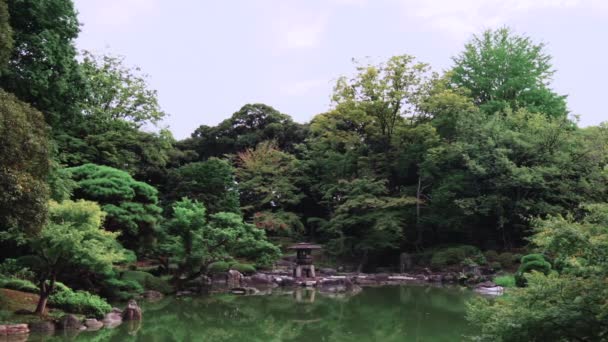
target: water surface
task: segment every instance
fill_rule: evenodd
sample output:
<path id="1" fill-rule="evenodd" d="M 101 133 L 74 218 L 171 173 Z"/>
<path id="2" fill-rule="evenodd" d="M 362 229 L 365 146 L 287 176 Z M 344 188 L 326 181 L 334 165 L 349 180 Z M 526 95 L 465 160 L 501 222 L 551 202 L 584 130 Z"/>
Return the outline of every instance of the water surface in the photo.
<path id="1" fill-rule="evenodd" d="M 324 295 L 311 290 L 298 289 L 299 292 L 275 293 L 263 296 L 238 296 L 225 294 L 190 298 L 167 298 L 155 303 L 141 303 L 144 311 L 144 320 L 139 324 L 124 324 L 114 329 L 106 329 L 96 332 L 83 332 L 75 336 L 55 336 L 42 339 L 48 341 L 202 341 L 387 341 L 461 341 L 463 335 L 473 333 L 464 318 L 466 300 L 473 295 L 470 291 L 461 289 L 417 286 L 395 286 L 390 287 L 366 288 L 358 295 L 337 297 Z M 33 336 L 30 340 L 41 340 Z"/>

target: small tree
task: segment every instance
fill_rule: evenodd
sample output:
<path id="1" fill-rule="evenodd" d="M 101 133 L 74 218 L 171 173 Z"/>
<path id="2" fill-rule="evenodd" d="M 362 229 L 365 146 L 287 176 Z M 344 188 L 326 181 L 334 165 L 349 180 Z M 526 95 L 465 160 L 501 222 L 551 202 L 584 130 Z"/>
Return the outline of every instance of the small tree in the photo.
<path id="1" fill-rule="evenodd" d="M 67 272 L 72 272 L 76 269 L 84 269 L 91 272 L 101 273 L 110 272 L 113 263 L 126 260 L 128 254 L 116 240 L 117 234 L 105 231 L 101 228 L 105 214 L 95 202 L 82 201 L 66 201 L 59 203 L 51 201 L 49 205 L 50 221 L 37 237 L 31 239 L 29 244 L 33 254 L 22 259 L 35 273 L 38 281 L 40 297 L 35 312 L 40 315 L 44 312 L 49 297 L 54 291 L 56 282 Z"/>

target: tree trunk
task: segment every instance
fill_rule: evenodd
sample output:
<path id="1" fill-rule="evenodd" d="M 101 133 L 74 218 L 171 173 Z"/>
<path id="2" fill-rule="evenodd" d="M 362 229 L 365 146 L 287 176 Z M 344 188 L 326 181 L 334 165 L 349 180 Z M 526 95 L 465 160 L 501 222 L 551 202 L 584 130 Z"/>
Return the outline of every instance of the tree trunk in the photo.
<path id="1" fill-rule="evenodd" d="M 48 301 L 49 296 L 51 295 L 55 287 L 56 275 L 52 274 L 48 285 L 46 279 L 41 280 L 40 283 L 39 301 L 38 302 L 34 313 L 39 315 L 43 315 Z"/>
<path id="2" fill-rule="evenodd" d="M 367 263 L 368 257 L 368 250 L 366 249 L 363 254 L 362 258 L 359 264 L 357 269 L 357 273 L 361 273 L 365 264 Z"/>
<path id="3" fill-rule="evenodd" d="M 49 295 L 48 293 L 44 292 L 44 294 L 41 290 L 40 295 L 40 297 L 36 308 L 34 313 L 39 315 L 43 315 L 46 308 L 47 303 Z"/>
<path id="4" fill-rule="evenodd" d="M 415 243 L 415 247 L 418 252 L 420 252 L 422 243 L 423 241 L 423 234 L 422 227 L 420 223 L 420 211 L 421 203 L 420 205 L 422 192 L 421 176 L 418 176 L 418 180 L 416 196 L 416 224 L 415 222 L 417 236 L 416 239 Z"/>

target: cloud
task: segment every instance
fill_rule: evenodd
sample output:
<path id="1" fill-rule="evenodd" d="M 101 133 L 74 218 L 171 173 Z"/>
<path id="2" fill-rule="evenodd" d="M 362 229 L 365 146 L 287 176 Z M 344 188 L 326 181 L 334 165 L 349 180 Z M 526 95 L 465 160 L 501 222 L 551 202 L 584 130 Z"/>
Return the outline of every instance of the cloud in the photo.
<path id="1" fill-rule="evenodd" d="M 569 9 L 577 7 L 608 8 L 603 0 L 461 0 L 457 1 L 445 0 L 426 1 L 422 0 L 395 0 L 407 17 L 421 19 L 424 25 L 458 37 L 478 31 L 483 28 L 492 28 L 505 24 L 514 17 L 530 11 L 553 9 Z"/>
<path id="2" fill-rule="evenodd" d="M 152 16 L 160 15 L 160 5 L 158 0 L 107 0 L 95 2 L 90 2 L 90 0 L 76 0 L 77 9 L 87 9 L 79 14 L 85 19 L 81 20 L 86 24 L 88 23 L 100 27 L 104 27 L 104 29 L 121 30 L 129 26 L 133 22 L 143 18 L 149 19 Z"/>

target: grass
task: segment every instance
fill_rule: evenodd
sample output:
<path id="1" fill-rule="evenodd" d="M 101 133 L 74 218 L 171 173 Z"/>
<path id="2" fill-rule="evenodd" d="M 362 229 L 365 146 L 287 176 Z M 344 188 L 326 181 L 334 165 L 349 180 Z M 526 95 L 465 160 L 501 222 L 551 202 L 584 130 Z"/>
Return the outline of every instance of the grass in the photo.
<path id="1" fill-rule="evenodd" d="M 494 283 L 505 288 L 509 288 L 516 287 L 516 283 L 514 275 L 510 274 L 508 274 L 504 275 L 498 276 L 493 279 Z"/>
<path id="2" fill-rule="evenodd" d="M 14 312 L 18 310 L 24 310 L 31 311 L 35 310 L 39 296 L 34 294 L 15 290 L 0 288 L 0 324 L 5 324 L 26 323 L 38 321 L 42 318 L 37 315 L 15 315 Z M 63 311 L 57 309 L 46 307 L 45 316 L 41 319 L 52 319 L 60 317 L 64 315 Z"/>

